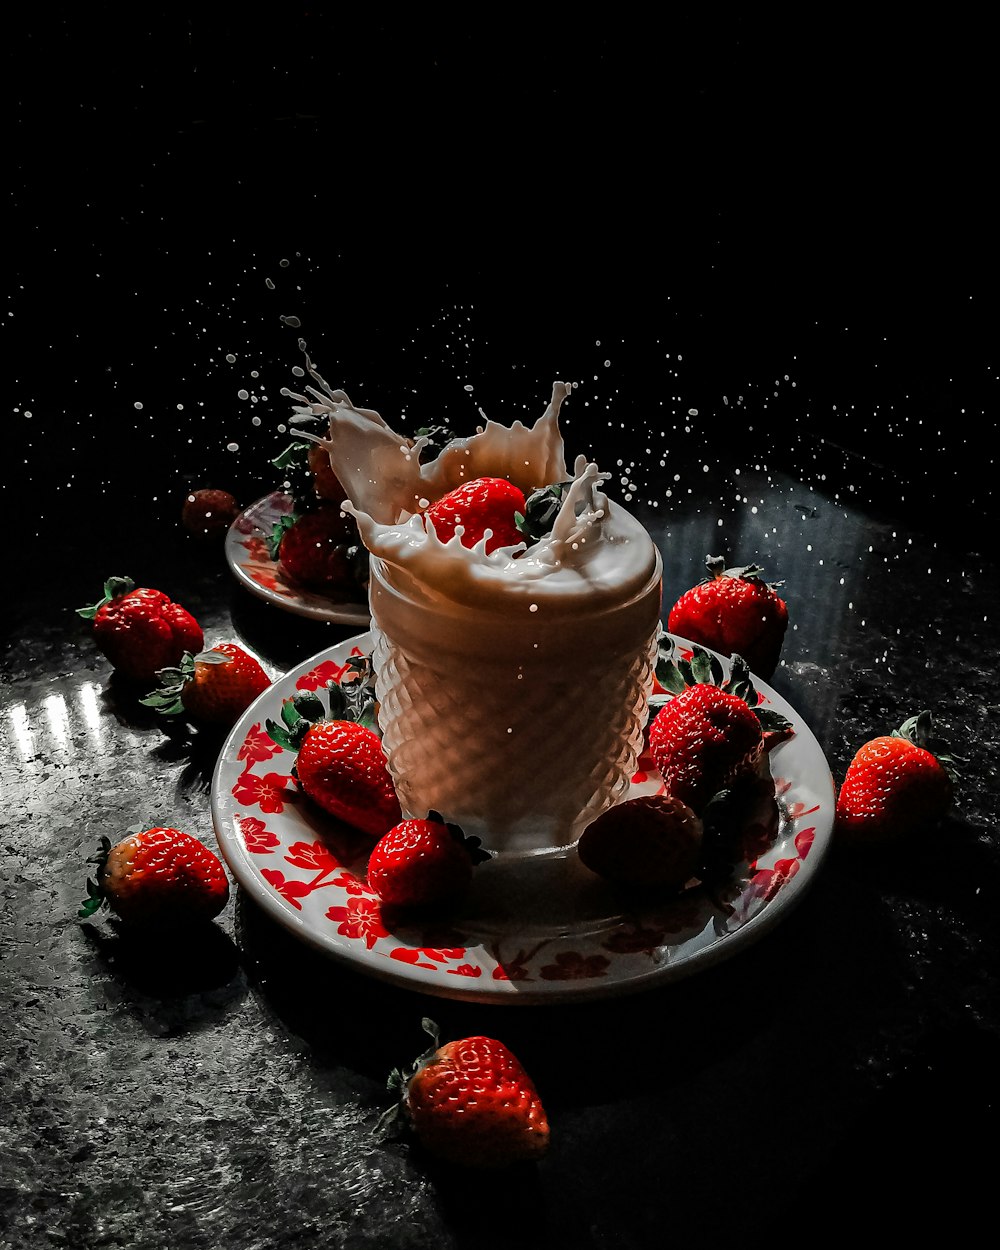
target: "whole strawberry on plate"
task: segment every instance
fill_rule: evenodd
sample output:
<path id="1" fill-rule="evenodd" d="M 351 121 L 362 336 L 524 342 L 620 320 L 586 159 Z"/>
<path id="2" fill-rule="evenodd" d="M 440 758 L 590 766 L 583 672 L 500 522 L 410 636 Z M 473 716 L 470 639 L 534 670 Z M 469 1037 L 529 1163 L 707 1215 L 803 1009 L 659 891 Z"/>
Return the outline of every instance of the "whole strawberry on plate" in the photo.
<path id="1" fill-rule="evenodd" d="M 97 866 L 94 876 L 87 881 L 88 896 L 78 912 L 81 917 L 88 918 L 107 905 L 124 923 L 137 928 L 164 928 L 212 920 L 223 910 L 229 898 L 229 882 L 219 856 L 198 839 L 176 828 L 152 827 L 133 830 L 124 838 L 113 845 L 108 837 L 102 838 L 97 855 L 89 861 Z"/>
<path id="2" fill-rule="evenodd" d="M 587 868 L 615 885 L 642 892 L 667 893 L 679 891 L 698 873 L 704 834 L 702 821 L 682 800 L 670 794 L 657 794 L 625 800 L 604 812 L 585 828 L 577 844 L 579 858 Z"/>
<path id="3" fill-rule="evenodd" d="M 479 477 L 461 485 L 441 497 L 429 506 L 423 514 L 426 523 L 430 523 L 440 542 L 447 542 L 455 535 L 457 527 L 462 526 L 461 544 L 471 549 L 490 531 L 484 547 L 488 554 L 500 547 L 512 546 L 524 541 L 517 522 L 518 516 L 523 516 L 526 506 L 525 496 L 518 487 L 506 479 L 491 477 Z"/>
<path id="4" fill-rule="evenodd" d="M 838 793 L 836 805 L 835 836 L 843 844 L 860 847 L 888 845 L 937 824 L 952 806 L 957 764 L 946 743 L 934 735 L 932 712 L 925 710 L 905 721 L 894 733 L 873 738 L 858 750 L 848 767 Z"/>
<path id="5" fill-rule="evenodd" d="M 306 796 L 326 813 L 377 840 L 403 819 L 377 728 L 370 664 L 367 658 L 353 663 L 351 675 L 343 684 L 328 683 L 329 711 L 316 693 L 303 692 L 283 702 L 280 724 L 267 718 L 265 730 L 278 745 L 298 753 L 292 772 Z"/>
<path id="6" fill-rule="evenodd" d="M 750 778 L 765 766 L 767 748 L 792 730 L 789 720 L 773 709 L 763 707 L 746 663 L 739 654 L 732 657 L 728 679 L 719 658 L 701 647 L 694 646 L 690 660 L 675 657 L 673 643 L 661 654 L 656 667 L 656 679 L 672 696 L 656 711 L 648 729 L 649 751 L 669 793 L 686 804 L 701 817 L 714 796 L 744 778 Z"/>
<path id="7" fill-rule="evenodd" d="M 459 902 L 471 885 L 474 867 L 490 858 L 489 853 L 481 849 L 479 838 L 465 836 L 459 826 L 445 822 L 439 813 L 431 810 L 426 818 L 405 819 L 388 831 L 372 849 L 367 868 L 367 881 L 385 906 L 409 910 L 441 908 Z"/>
<path id="8" fill-rule="evenodd" d="M 360 542 L 360 537 L 353 517 L 342 511 L 338 505 L 324 503 L 307 511 L 290 513 L 278 521 L 267 541 L 271 557 L 279 562 L 288 581 L 304 588 L 317 591 L 359 594 L 367 576 L 367 554 Z"/>
<path id="9" fill-rule="evenodd" d="M 754 564 L 726 569 L 724 558 L 708 556 L 706 560 L 707 578 L 681 595 L 668 613 L 667 627 L 670 632 L 727 656 L 741 655 L 752 672 L 767 680 L 777 667 L 788 623 L 787 605 L 777 592 L 780 582 L 768 583 L 763 580 L 761 567 Z"/>
<path id="10" fill-rule="evenodd" d="M 389 1088 L 400 1090 L 400 1101 L 383 1116 L 379 1124 L 389 1123 L 400 1116 L 426 1151 L 447 1163 L 473 1169 L 495 1169 L 536 1161 L 547 1151 L 550 1135 L 548 1118 L 538 1092 L 519 1060 L 503 1042 L 486 1036 L 471 1036 L 441 1044 L 436 1023 L 425 1018 L 422 1026 L 432 1039 L 429 1049 L 415 1061 L 407 1073 L 397 1069 L 389 1076 Z"/>
<path id="11" fill-rule="evenodd" d="M 271 684 L 270 678 L 258 661 L 238 644 L 222 643 L 195 655 L 186 651 L 178 665 L 161 669 L 158 674 L 160 685 L 149 695 L 139 700 L 142 704 L 153 708 L 166 717 L 175 718 L 186 714 L 196 722 L 210 725 L 231 726 L 261 692 Z"/>
<path id="12" fill-rule="evenodd" d="M 133 680 L 143 682 L 152 681 L 159 670 L 179 663 L 185 651 L 199 652 L 204 642 L 202 629 L 193 616 L 182 606 L 174 602 L 161 590 L 138 586 L 130 577 L 112 577 L 105 582 L 103 598 L 96 605 L 77 609 L 77 615 L 91 621 L 94 641 L 116 671 Z"/>

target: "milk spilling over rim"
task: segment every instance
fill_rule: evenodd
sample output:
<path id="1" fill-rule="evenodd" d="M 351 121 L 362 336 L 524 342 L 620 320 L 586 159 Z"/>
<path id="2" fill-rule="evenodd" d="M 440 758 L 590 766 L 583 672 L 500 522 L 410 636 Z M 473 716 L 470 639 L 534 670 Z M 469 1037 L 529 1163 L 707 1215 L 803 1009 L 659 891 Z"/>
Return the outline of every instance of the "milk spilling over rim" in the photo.
<path id="1" fill-rule="evenodd" d="M 427 438 L 407 439 L 395 433 L 375 410 L 354 407 L 345 391 L 329 387 L 306 354 L 306 368 L 317 385 L 307 387 L 305 396 L 281 389 L 294 402 L 297 420 L 327 417 L 330 431 L 324 439 L 300 430 L 301 435 L 327 449 L 332 465 L 348 496 L 342 507 L 355 515 L 363 541 L 371 554 L 383 562 L 391 579 L 411 596 L 476 608 L 496 608 L 523 601 L 532 613 L 563 615 L 580 607 L 590 612 L 641 593 L 659 573 L 659 555 L 648 532 L 626 509 L 608 499 L 600 487 L 612 476 L 579 455 L 569 478 L 557 416 L 573 385 L 555 381 L 548 406 L 532 427 L 515 420 L 509 427 L 489 419 L 477 434 L 452 441 L 431 461 L 420 463 Z M 432 503 L 456 487 L 481 476 L 506 477 L 528 495 L 535 488 L 570 481 L 551 531 L 538 540 L 486 551 L 486 536 L 470 549 L 461 543 L 461 527 L 444 543 L 421 515 Z"/>

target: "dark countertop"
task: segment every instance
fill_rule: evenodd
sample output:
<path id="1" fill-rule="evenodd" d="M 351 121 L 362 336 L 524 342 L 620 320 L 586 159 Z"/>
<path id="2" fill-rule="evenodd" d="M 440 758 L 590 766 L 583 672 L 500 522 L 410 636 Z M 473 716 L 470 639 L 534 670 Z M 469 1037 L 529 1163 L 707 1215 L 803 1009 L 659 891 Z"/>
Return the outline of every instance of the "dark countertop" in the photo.
<path id="1" fill-rule="evenodd" d="M 746 178 L 752 134 L 799 153 L 797 129 L 767 130 L 781 95 L 772 78 L 755 98 L 737 34 L 721 59 L 673 66 L 674 97 L 702 101 L 677 122 L 690 133 L 728 137 L 744 157 L 730 186 L 697 180 L 712 164 L 673 150 L 681 191 L 659 204 L 685 255 L 664 247 L 652 202 L 615 210 L 616 238 L 588 258 L 578 247 L 606 217 L 581 169 L 571 224 L 539 227 L 516 195 L 508 230 L 425 217 L 423 242 L 395 233 L 380 162 L 351 131 L 346 151 L 368 174 L 375 218 L 364 217 L 315 154 L 342 118 L 315 85 L 288 116 L 276 104 L 302 56 L 313 69 L 326 50 L 297 5 L 270 59 L 239 43 L 222 86 L 195 74 L 222 64 L 229 23 L 160 13 L 142 24 L 118 87 L 73 69 L 81 19 L 60 11 L 43 58 L 36 23 L 22 45 L 17 277 L 6 493 L 13 517 L 0 692 L 3 928 L 0 932 L 0 1248 L 527 1247 L 639 1250 L 672 1242 L 781 1246 L 815 1234 L 972 1237 L 992 1213 L 988 1143 L 995 1133 L 1000 885 L 996 784 L 1000 574 L 995 557 L 995 346 L 989 335 L 990 255 L 977 232 L 976 166 L 965 172 L 963 214 L 944 193 L 912 215 L 902 153 L 948 147 L 933 126 L 897 131 L 893 172 L 880 163 L 879 130 L 850 115 L 880 227 L 869 231 L 841 195 L 836 162 L 782 171 L 760 153 L 753 196 Z M 224 486 L 248 503 L 271 488 L 299 330 L 278 319 L 295 315 L 323 374 L 390 420 L 534 417 L 556 377 L 580 379 L 563 424 L 568 453 L 592 452 L 648 524 L 665 558 L 665 607 L 701 577 L 706 554 L 759 563 L 782 584 L 792 620 L 773 685 L 813 728 L 837 783 L 861 743 L 927 707 L 963 762 L 958 801 L 943 827 L 893 855 L 831 852 L 802 902 L 759 942 L 687 979 L 614 1000 L 518 1009 L 437 998 L 378 982 L 299 943 L 238 890 L 198 948 L 152 949 L 77 910 L 95 843 L 145 818 L 177 824 L 216 846 L 209 795 L 219 736 L 168 731 L 113 677 L 75 612 L 115 573 L 161 587 L 196 613 L 210 642 L 242 640 L 277 674 L 354 632 L 288 615 L 237 586 L 218 543 L 197 541 L 180 527 L 179 504 L 190 485 Z M 422 1015 L 451 1036 L 485 1031 L 506 1040 L 536 1081 L 552 1121 L 552 1149 L 535 1169 L 496 1180 L 447 1174 L 404 1143 L 375 1140 L 388 1071 L 423 1049 Z M 550 138 L 567 126 L 566 99 L 520 88 L 507 97 L 517 130 L 537 106 Z M 623 82 L 624 47 L 607 35 L 592 52 L 573 39 L 572 99 L 589 87 L 587 55 Z M 26 87 L 41 59 L 61 72 L 63 104 L 40 100 Z M 474 202 L 493 183 L 488 162 L 469 161 L 456 181 Z M 378 30 L 399 76 L 415 32 Z M 159 36 L 186 74 L 142 68 Z M 413 118 L 402 184 L 412 191 L 422 155 Z M 461 135 L 428 156 L 439 182 Z M 204 209 L 195 238 L 183 231 L 196 190 Z M 440 80 L 423 117 L 450 115 Z M 886 124 L 892 108 L 870 85 L 866 102 Z M 498 110 L 485 150 L 507 152 Z M 812 74 L 800 59 L 791 77 L 801 101 Z M 766 186 L 810 213 L 778 213 Z M 48 178 L 64 160 L 72 173 L 57 196 Z M 523 72 L 548 69 L 546 37 Z M 973 101 L 955 76 L 954 118 Z M 614 128 L 591 98 L 586 122 Z M 830 140 L 835 106 L 818 116 L 812 118 Z M 540 140 L 530 172 L 552 166 Z"/>

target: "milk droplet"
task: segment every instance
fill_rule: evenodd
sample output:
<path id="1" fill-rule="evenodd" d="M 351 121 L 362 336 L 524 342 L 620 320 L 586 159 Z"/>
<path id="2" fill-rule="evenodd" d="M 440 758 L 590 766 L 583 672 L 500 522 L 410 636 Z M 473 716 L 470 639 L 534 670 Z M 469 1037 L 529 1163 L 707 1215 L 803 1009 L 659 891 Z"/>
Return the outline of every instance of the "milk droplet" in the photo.
<path id="1" fill-rule="evenodd" d="M 137 410 L 142 410 L 143 406 L 142 402 L 136 401 L 133 406 Z"/>
<path id="2" fill-rule="evenodd" d="M 236 358 L 235 354 L 228 353 L 225 358 L 228 363 L 236 363 Z"/>
<path id="3" fill-rule="evenodd" d="M 688 411 L 688 415 L 692 417 L 698 416 L 698 410 L 694 408 L 690 408 Z"/>
<path id="4" fill-rule="evenodd" d="M 466 384 L 463 389 L 467 392 L 471 393 L 474 389 L 471 384 Z"/>
<path id="5" fill-rule="evenodd" d="M 239 449 L 239 444 L 235 442 L 231 442 L 227 444 L 227 450 L 231 452 L 237 452 Z"/>
<path id="6" fill-rule="evenodd" d="M 529 605 L 529 612 L 534 613 L 538 611 L 538 605 L 533 603 Z"/>
<path id="7" fill-rule="evenodd" d="M 249 397 L 249 392 L 245 389 L 240 389 L 237 393 L 239 399 L 243 400 L 247 400 Z"/>
<path id="8" fill-rule="evenodd" d="M 296 316 L 286 316 L 282 315 L 280 318 L 284 324 L 292 328 L 298 328 L 302 325 L 300 319 Z"/>
<path id="9" fill-rule="evenodd" d="M 268 289 L 273 290 L 275 289 L 275 285 L 270 278 L 266 278 L 265 283 Z"/>
<path id="10" fill-rule="evenodd" d="M 285 268 L 289 267 L 290 263 L 288 259 L 282 259 L 278 262 L 280 267 Z"/>

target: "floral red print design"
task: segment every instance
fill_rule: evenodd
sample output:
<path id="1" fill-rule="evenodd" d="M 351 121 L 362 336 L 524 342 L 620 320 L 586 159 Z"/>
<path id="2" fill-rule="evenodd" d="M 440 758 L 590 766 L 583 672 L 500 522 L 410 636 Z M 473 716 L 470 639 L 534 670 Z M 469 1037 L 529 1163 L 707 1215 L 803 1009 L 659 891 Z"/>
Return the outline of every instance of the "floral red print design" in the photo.
<path id="1" fill-rule="evenodd" d="M 795 847 L 799 855 L 800 859 L 805 860 L 812 847 L 815 836 L 815 827 L 809 827 L 800 831 L 795 835 L 794 842 Z"/>
<path id="2" fill-rule="evenodd" d="M 279 813 L 283 811 L 286 803 L 295 797 L 295 792 L 292 788 L 294 779 L 290 776 L 276 773 L 270 773 L 260 776 L 245 770 L 238 778 L 232 789 L 232 793 L 238 802 L 245 805 L 256 806 L 264 813 Z"/>
<path id="3" fill-rule="evenodd" d="M 281 749 L 257 723 L 252 726 L 237 755 L 237 760 L 246 762 L 248 767 L 254 763 L 267 761 Z"/>
<path id="4" fill-rule="evenodd" d="M 482 969 L 469 964 L 463 964 L 456 968 L 450 968 L 446 971 L 452 975 L 458 975 L 473 978 L 481 977 Z"/>
<path id="5" fill-rule="evenodd" d="M 492 975 L 494 980 L 522 981 L 531 979 L 528 964 L 548 942 L 546 938 L 528 950 L 519 950 L 516 955 L 511 958 L 504 958 L 498 943 L 492 949 L 492 955 L 496 962 Z"/>
<path id="6" fill-rule="evenodd" d="M 289 903 L 297 910 L 301 910 L 301 904 L 299 900 L 309 894 L 314 889 L 312 882 L 305 882 L 286 878 L 280 870 L 265 868 L 260 875 Z"/>
<path id="7" fill-rule="evenodd" d="M 296 689 L 314 691 L 324 687 L 331 681 L 340 683 L 344 674 L 349 669 L 349 661 L 339 664 L 332 660 L 326 660 L 298 678 L 296 682 Z M 358 647 L 354 646 L 349 653 L 351 657 L 361 656 L 365 653 Z"/>
<path id="8" fill-rule="evenodd" d="M 629 954 L 638 953 L 651 954 L 663 944 L 666 934 L 666 930 L 632 925 L 618 930 L 609 936 L 602 944 L 604 948 L 616 954 Z"/>
<path id="9" fill-rule="evenodd" d="M 760 869 L 751 877 L 745 892 L 747 896 L 760 898 L 764 902 L 769 902 L 788 881 L 796 874 L 800 867 L 800 861 L 796 859 L 778 860 L 771 869 Z"/>
<path id="10" fill-rule="evenodd" d="M 440 964 L 454 961 L 463 958 L 466 952 L 464 947 L 442 949 L 425 947 L 396 947 L 390 953 L 390 957 L 405 963 L 418 967 L 428 969 L 435 969 Z"/>
<path id="11" fill-rule="evenodd" d="M 356 940 L 363 940 L 369 951 L 380 938 L 388 936 L 388 931 L 382 922 L 380 909 L 376 900 L 367 898 L 350 898 L 346 906 L 336 906 L 329 908 L 326 914 L 327 919 L 338 924 L 337 932 L 341 935 Z"/>
<path id="12" fill-rule="evenodd" d="M 278 846 L 280 841 L 277 835 L 266 828 L 264 822 L 255 817 L 238 816 L 237 820 L 244 843 L 248 851 L 254 854 L 268 854 L 272 852 L 274 847 Z"/>
<path id="13" fill-rule="evenodd" d="M 320 840 L 313 843 L 297 842 L 289 847 L 284 857 L 287 862 L 293 866 L 321 873 L 325 875 L 337 868 L 341 867 L 340 863 Z"/>
<path id="14" fill-rule="evenodd" d="M 584 956 L 581 952 L 571 951 L 561 953 L 556 956 L 555 963 L 543 966 L 539 971 L 539 975 L 545 980 L 565 980 L 588 979 L 604 976 L 611 962 L 603 955 Z"/>
<path id="15" fill-rule="evenodd" d="M 338 873 L 336 877 L 331 880 L 330 884 L 345 889 L 349 895 L 373 895 L 374 891 L 365 882 L 349 871 L 345 870 Z"/>

